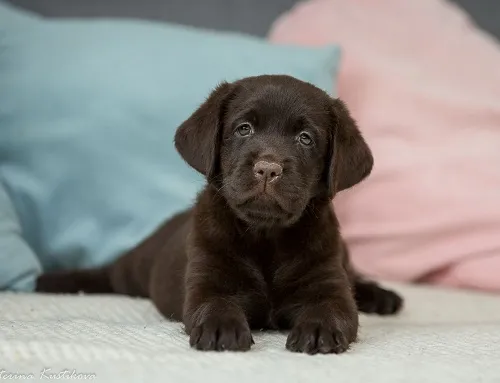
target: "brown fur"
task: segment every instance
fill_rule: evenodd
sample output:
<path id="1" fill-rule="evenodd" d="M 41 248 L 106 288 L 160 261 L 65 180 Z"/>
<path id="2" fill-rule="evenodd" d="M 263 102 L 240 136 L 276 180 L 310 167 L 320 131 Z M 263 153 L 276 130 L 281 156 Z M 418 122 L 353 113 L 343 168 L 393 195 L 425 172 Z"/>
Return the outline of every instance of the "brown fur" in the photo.
<path id="1" fill-rule="evenodd" d="M 179 127 L 176 136 L 176 148 L 187 163 L 207 177 L 207 185 L 199 195 L 194 207 L 173 217 L 144 242 L 109 266 L 98 270 L 67 271 L 42 275 L 38 281 L 37 291 L 74 293 L 81 290 L 91 293 L 110 292 L 151 298 L 158 309 L 165 317 L 184 322 L 192 346 L 201 350 L 249 350 L 253 342 L 250 329 L 270 328 L 290 330 L 286 346 L 291 351 L 311 353 L 342 353 L 356 340 L 358 329 L 358 310 L 369 313 L 394 314 L 401 308 L 402 300 L 398 295 L 358 276 L 352 269 L 330 200 L 336 193 L 360 182 L 369 175 L 373 164 L 372 155 L 344 104 L 311 85 L 287 76 L 258 76 L 220 85 L 190 118 Z M 258 161 L 264 161 L 267 167 L 255 167 Z M 269 173 L 268 168 L 282 171 Z"/>

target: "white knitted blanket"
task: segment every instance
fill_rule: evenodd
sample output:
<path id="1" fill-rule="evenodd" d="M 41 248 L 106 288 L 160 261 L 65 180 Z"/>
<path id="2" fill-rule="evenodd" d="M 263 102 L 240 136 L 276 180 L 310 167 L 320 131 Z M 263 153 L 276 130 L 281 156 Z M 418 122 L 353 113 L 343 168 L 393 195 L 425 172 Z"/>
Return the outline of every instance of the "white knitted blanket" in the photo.
<path id="1" fill-rule="evenodd" d="M 207 353 L 191 350 L 180 325 L 163 320 L 148 300 L 114 296 L 61 296 L 0 293 L 0 382 L 17 379 L 70 381 L 86 378 L 99 382 L 161 382 L 165 383 L 198 382 L 253 382 L 370 383 L 385 382 L 424 383 L 428 382 L 449 383 L 500 382 L 500 297 L 463 292 L 396 286 L 408 302 L 403 314 L 396 318 L 363 317 L 360 341 L 347 353 L 342 355 L 312 356 L 290 353 L 284 349 L 286 335 L 275 333 L 254 333 L 256 344 L 249 353 Z"/>

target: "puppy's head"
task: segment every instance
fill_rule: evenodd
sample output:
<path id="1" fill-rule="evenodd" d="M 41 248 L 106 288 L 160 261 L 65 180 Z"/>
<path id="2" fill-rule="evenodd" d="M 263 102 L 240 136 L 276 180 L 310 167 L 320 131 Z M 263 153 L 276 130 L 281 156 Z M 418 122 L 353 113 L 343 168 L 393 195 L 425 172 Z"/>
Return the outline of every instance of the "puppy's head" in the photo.
<path id="1" fill-rule="evenodd" d="M 371 171 L 373 164 L 372 154 L 345 106 L 340 100 L 331 98 L 323 91 L 312 85 L 288 76 L 268 75 L 247 78 L 231 83 L 222 83 L 210 95 L 206 101 L 177 130 L 175 140 L 176 148 L 187 163 L 207 177 L 209 183 L 216 186 L 238 217 L 254 227 L 288 226 L 297 221 L 313 198 L 332 198 L 337 192 L 355 185 L 366 177 Z"/>

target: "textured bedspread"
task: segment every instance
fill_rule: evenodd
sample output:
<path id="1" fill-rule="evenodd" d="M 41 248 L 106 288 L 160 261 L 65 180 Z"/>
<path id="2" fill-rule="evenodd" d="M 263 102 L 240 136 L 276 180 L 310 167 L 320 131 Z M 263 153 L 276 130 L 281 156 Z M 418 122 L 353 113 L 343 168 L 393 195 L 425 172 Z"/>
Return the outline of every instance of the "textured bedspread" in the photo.
<path id="1" fill-rule="evenodd" d="M 204 353 L 190 350 L 181 326 L 163 320 L 148 300 L 111 296 L 63 296 L 16 294 L 0 294 L 0 380 L 22 373 L 32 380 L 65 378 L 69 381 L 86 377 L 98 382 L 239 382 L 291 382 L 337 383 L 346 382 L 441 382 L 500 382 L 500 297 L 413 287 L 397 287 L 407 298 L 406 310 L 399 317 L 390 319 L 363 316 L 360 341 L 345 355 L 311 356 L 290 353 L 284 349 L 285 334 L 259 333 L 254 334 L 256 344 L 250 353 Z"/>

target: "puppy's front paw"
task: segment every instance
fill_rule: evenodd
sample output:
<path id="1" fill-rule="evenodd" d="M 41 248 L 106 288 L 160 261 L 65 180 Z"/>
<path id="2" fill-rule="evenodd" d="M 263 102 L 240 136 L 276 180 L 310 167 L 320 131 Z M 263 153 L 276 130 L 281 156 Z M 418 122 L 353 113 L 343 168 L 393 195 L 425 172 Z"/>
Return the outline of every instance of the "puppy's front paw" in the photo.
<path id="1" fill-rule="evenodd" d="M 392 315 L 398 313 L 401 309 L 403 305 L 403 299 L 396 293 L 390 290 L 385 289 L 373 282 L 365 282 L 357 281 L 355 284 L 355 296 L 358 308 L 362 312 L 370 314 L 387 315 Z"/>
<path id="2" fill-rule="evenodd" d="M 333 353 L 337 354 L 345 352 L 348 349 L 351 342 L 347 333 L 331 326 L 327 326 L 320 324 L 307 323 L 305 324 L 298 324 L 292 329 L 287 339 L 286 346 L 287 349 L 294 352 L 300 352 L 310 354 L 315 354 L 319 353 L 324 354 Z"/>
<path id="3" fill-rule="evenodd" d="M 222 351 L 226 350 L 235 351 L 248 351 L 254 342 L 248 324 L 244 321 L 235 319 L 217 318 L 211 318 L 192 329 L 190 333 L 190 343 L 191 347 L 201 350 L 207 351 L 211 350 L 216 351 Z"/>

